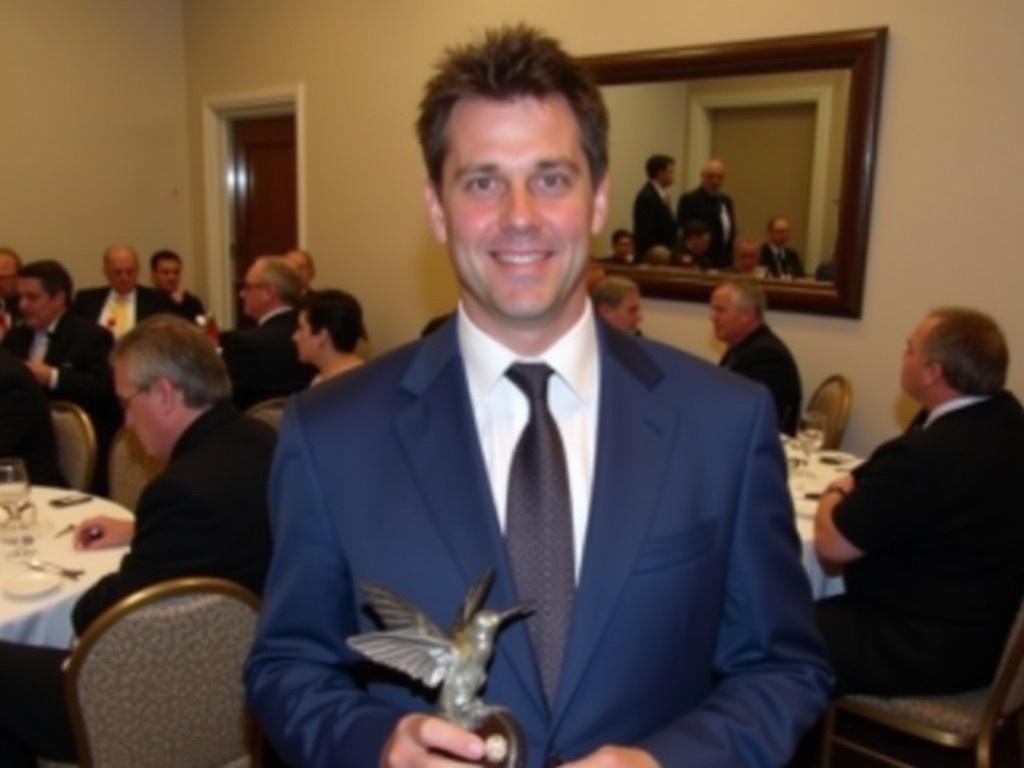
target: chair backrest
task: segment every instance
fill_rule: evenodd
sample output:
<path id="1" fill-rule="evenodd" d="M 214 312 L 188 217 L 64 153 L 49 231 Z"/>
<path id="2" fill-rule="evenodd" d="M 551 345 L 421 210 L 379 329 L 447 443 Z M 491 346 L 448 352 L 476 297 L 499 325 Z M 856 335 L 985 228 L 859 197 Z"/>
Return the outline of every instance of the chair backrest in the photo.
<path id="1" fill-rule="evenodd" d="M 125 507 L 134 511 L 143 488 L 166 467 L 166 462 L 153 458 L 146 453 L 133 430 L 122 426 L 112 440 L 109 452 L 108 469 L 109 493 L 111 499 Z"/>
<path id="2" fill-rule="evenodd" d="M 285 401 L 286 397 L 274 397 L 259 402 L 249 407 L 246 411 L 246 415 L 250 416 L 267 424 L 278 431 L 282 420 Z"/>
<path id="3" fill-rule="evenodd" d="M 79 405 L 66 401 L 59 400 L 50 402 L 50 409 L 56 441 L 58 465 L 68 485 L 78 490 L 87 491 L 91 486 L 97 458 L 97 445 L 96 434 L 90 417 Z"/>
<path id="4" fill-rule="evenodd" d="M 998 715 L 1008 714 L 1024 707 L 1024 598 L 1011 628 L 992 687 L 992 696 L 994 705 L 998 705 Z"/>
<path id="5" fill-rule="evenodd" d="M 842 374 L 834 374 L 827 377 L 816 389 L 807 403 L 806 410 L 822 412 L 827 416 L 826 432 L 823 449 L 837 449 L 840 445 L 847 425 L 852 404 L 852 383 Z"/>
<path id="6" fill-rule="evenodd" d="M 158 584 L 132 594 L 107 610 L 86 631 L 66 662 L 65 691 L 74 730 L 79 766 L 170 768 L 185 766 L 218 766 L 236 762 L 254 749 L 255 732 L 245 711 L 242 668 L 254 635 L 260 601 L 251 592 L 228 580 L 191 576 Z"/>

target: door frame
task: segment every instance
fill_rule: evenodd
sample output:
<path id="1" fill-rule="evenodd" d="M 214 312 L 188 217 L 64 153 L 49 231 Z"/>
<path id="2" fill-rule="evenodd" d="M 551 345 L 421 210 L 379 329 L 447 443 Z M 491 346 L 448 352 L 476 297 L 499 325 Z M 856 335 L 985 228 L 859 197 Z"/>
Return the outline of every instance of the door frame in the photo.
<path id="1" fill-rule="evenodd" d="M 304 248 L 306 240 L 306 112 L 304 83 L 295 83 L 255 90 L 222 94 L 205 97 L 202 102 L 202 127 L 207 295 L 208 305 L 222 327 L 234 327 L 236 320 L 234 306 L 231 244 L 233 225 L 230 191 L 231 143 L 230 123 L 240 118 L 293 115 L 295 122 L 296 174 L 298 248 Z"/>

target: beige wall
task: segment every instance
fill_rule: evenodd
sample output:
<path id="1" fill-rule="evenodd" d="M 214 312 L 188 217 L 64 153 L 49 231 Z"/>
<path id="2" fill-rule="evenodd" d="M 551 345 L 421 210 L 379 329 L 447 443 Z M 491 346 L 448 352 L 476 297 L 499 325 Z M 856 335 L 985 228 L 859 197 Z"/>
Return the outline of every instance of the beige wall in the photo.
<path id="1" fill-rule="evenodd" d="M 421 214 L 423 174 L 411 128 L 423 79 L 441 47 L 495 23 L 523 19 L 543 25 L 580 55 L 879 25 L 891 27 L 863 320 L 829 319 L 775 312 L 769 318 L 799 358 L 807 388 L 835 369 L 850 373 L 858 390 L 848 444 L 861 452 L 897 429 L 901 403 L 896 378 L 903 336 L 928 306 L 956 301 L 986 307 L 1012 336 L 1011 388 L 1024 393 L 1024 303 L 1016 298 L 1024 272 L 1016 247 L 1024 195 L 1024 109 L 1015 78 L 1024 66 L 1024 5 L 1017 0 L 988 0 L 967 14 L 960 0 L 759 3 L 750 1 L 712 5 L 666 0 L 598 5 L 580 0 L 478 3 L 473 0 L 333 0 L 183 0 L 188 152 L 186 175 L 180 131 L 182 54 L 176 0 L 135 3 L 120 0 L 0 2 L 0 28 L 11 30 L 0 50 L 0 82 L 6 105 L 0 127 L 0 235 L 32 256 L 53 255 L 70 261 L 79 279 L 99 277 L 91 255 L 105 240 L 126 236 L 144 248 L 182 245 L 192 198 L 191 243 L 198 256 L 204 242 L 199 103 L 204 96 L 304 82 L 307 96 L 307 245 L 320 257 L 323 282 L 344 284 L 362 297 L 377 350 L 386 349 L 414 336 L 428 315 L 448 309 L 456 295 L 443 250 L 432 242 Z M 720 352 L 711 342 L 703 306 L 648 300 L 646 333 L 713 359 Z"/>
<path id="2" fill-rule="evenodd" d="M 14 246 L 25 259 L 56 258 L 67 264 L 80 286 L 101 281 L 100 256 L 105 245 L 118 239 L 135 244 L 144 255 L 162 246 L 188 251 L 190 226 L 184 111 L 184 61 L 179 0 L 140 3 L 123 0 L 0 0 L 0 29 L 4 30 L 0 53 L 0 242 Z"/>

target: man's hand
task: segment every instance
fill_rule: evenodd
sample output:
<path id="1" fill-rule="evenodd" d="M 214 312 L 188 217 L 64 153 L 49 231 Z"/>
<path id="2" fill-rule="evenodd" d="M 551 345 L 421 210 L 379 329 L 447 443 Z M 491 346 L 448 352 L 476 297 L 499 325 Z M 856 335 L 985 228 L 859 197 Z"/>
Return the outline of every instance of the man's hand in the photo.
<path id="1" fill-rule="evenodd" d="M 84 520 L 78 524 L 73 534 L 73 540 L 74 548 L 79 550 L 88 549 L 100 549 L 126 545 L 130 543 L 134 534 L 134 522 L 105 516 L 96 516 Z"/>
<path id="2" fill-rule="evenodd" d="M 855 479 L 852 474 L 846 474 L 830 483 L 820 499 L 815 518 L 815 549 L 825 570 L 830 573 L 837 571 L 837 567 L 857 559 L 865 553 L 843 536 L 833 522 L 833 513 L 836 506 L 851 493 L 855 490 Z"/>
<path id="3" fill-rule="evenodd" d="M 383 750 L 379 768 L 452 768 L 476 764 L 484 755 L 483 741 L 476 735 L 440 718 L 421 714 L 404 716 L 398 723 Z"/>
<path id="4" fill-rule="evenodd" d="M 604 746 L 579 760 L 563 764 L 562 768 L 661 768 L 655 759 L 647 752 L 641 749 L 615 746 Z"/>
<path id="5" fill-rule="evenodd" d="M 24 362 L 29 371 L 44 389 L 49 388 L 53 367 L 37 360 L 25 360 Z"/>

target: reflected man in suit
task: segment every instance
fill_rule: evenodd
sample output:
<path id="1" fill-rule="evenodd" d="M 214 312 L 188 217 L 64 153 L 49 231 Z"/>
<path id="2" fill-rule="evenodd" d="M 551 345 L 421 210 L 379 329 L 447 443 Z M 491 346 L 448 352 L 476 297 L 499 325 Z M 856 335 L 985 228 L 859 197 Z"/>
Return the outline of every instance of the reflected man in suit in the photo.
<path id="1" fill-rule="evenodd" d="M 832 484 L 820 500 L 815 526 L 815 547 L 823 560 L 844 565 L 846 593 L 816 604 L 816 618 L 836 670 L 838 691 L 893 695 L 950 694 L 990 685 L 1024 589 L 1024 517 L 1020 513 L 1020 500 L 1024 495 L 1024 411 L 1016 398 L 1004 388 L 1009 355 L 1003 334 L 991 318 L 971 309 L 944 308 L 931 311 L 907 338 L 900 386 L 922 409 L 906 433 L 881 445 L 864 464 Z"/>
<path id="2" fill-rule="evenodd" d="M 205 309 L 200 299 L 182 286 L 183 263 L 180 255 L 171 250 L 163 249 L 154 252 L 150 258 L 151 280 L 155 288 L 168 298 L 173 311 L 192 322 L 198 322 L 198 318 L 205 316 Z"/>
<path id="3" fill-rule="evenodd" d="M 693 190 L 681 196 L 678 203 L 676 219 L 682 225 L 694 219 L 704 221 L 712 234 L 711 243 L 707 256 L 708 268 L 721 269 L 729 267 L 732 262 L 733 247 L 737 231 L 736 217 L 732 199 L 722 191 L 726 172 L 725 164 L 719 159 L 715 158 L 708 161 L 701 171 L 701 184 Z"/>
<path id="4" fill-rule="evenodd" d="M 676 245 L 677 235 L 676 221 L 673 216 L 670 189 L 674 181 L 675 164 L 673 159 L 667 155 L 657 154 L 649 157 L 645 164 L 647 180 L 635 197 L 633 208 L 633 231 L 635 246 L 635 261 L 642 262 L 647 259 L 648 251 L 654 246 L 660 245 L 672 252 Z"/>
<path id="5" fill-rule="evenodd" d="M 365 610 L 360 584 L 371 581 L 398 592 L 446 627 L 465 592 L 489 566 L 498 574 L 487 604 L 496 608 L 535 598 L 539 613 L 500 632 L 484 696 L 512 711 L 525 729 L 528 768 L 557 764 L 578 768 L 785 763 L 800 736 L 825 707 L 830 676 L 812 627 L 809 589 L 804 573 L 768 394 L 674 349 L 612 331 L 595 320 L 584 281 L 590 238 L 602 228 L 608 206 L 607 115 L 599 90 L 557 42 L 525 26 L 489 31 L 481 42 L 449 51 L 426 88 L 417 125 L 428 171 L 425 197 L 431 229 L 446 246 L 461 287 L 457 315 L 429 336 L 292 399 L 286 410 L 270 491 L 275 549 L 260 628 L 246 671 L 249 701 L 269 738 L 288 763 L 297 766 L 437 766 L 482 760 L 481 738 L 429 713 L 434 705 L 425 688 L 365 663 L 345 645 L 346 635 L 377 627 Z M 565 462 L 550 477 L 560 500 L 535 522 L 519 502 L 535 485 L 523 476 L 515 447 L 542 422 Z M 539 587 L 522 568 L 522 526 L 544 523 L 565 548 L 564 557 L 540 554 L 540 567 L 568 580 Z M 532 401 L 518 388 L 524 369 L 546 376 Z M 564 614 L 550 609 L 555 599 L 569 600 Z"/>
<path id="6" fill-rule="evenodd" d="M 768 276 L 779 278 L 799 278 L 804 277 L 805 273 L 801 258 L 797 252 L 788 246 L 791 230 L 791 223 L 785 216 L 776 216 L 769 220 L 766 227 L 767 235 L 767 241 L 761 246 L 760 257 L 760 263 L 766 270 Z"/>
<path id="7" fill-rule="evenodd" d="M 109 285 L 79 290 L 72 305 L 72 310 L 81 316 L 110 330 L 115 338 L 119 338 L 144 319 L 158 313 L 174 311 L 169 299 L 159 291 L 138 284 L 140 264 L 136 250 L 129 245 L 116 244 L 108 247 L 103 254 L 103 271 Z"/>
<path id="8" fill-rule="evenodd" d="M 263 481 L 269 471 L 276 436 L 269 426 L 238 414 L 229 401 L 230 384 L 225 367 L 208 339 L 194 326 L 178 316 L 161 316 L 145 321 L 122 338 L 113 351 L 116 392 L 125 410 L 125 420 L 149 455 L 168 462 L 166 469 L 143 489 L 133 521 L 99 515 L 82 521 L 70 537 L 76 549 L 86 550 L 131 544 L 117 571 L 101 578 L 77 599 L 71 617 L 76 635 L 81 636 L 105 611 L 126 596 L 155 583 L 184 576 L 214 576 L 230 579 L 259 594 L 263 588 L 271 547 Z M 0 643 L 0 764 L 7 768 L 35 768 L 37 755 L 62 761 L 75 760 L 75 749 L 63 689 L 62 665 L 68 655 L 68 650 Z"/>

